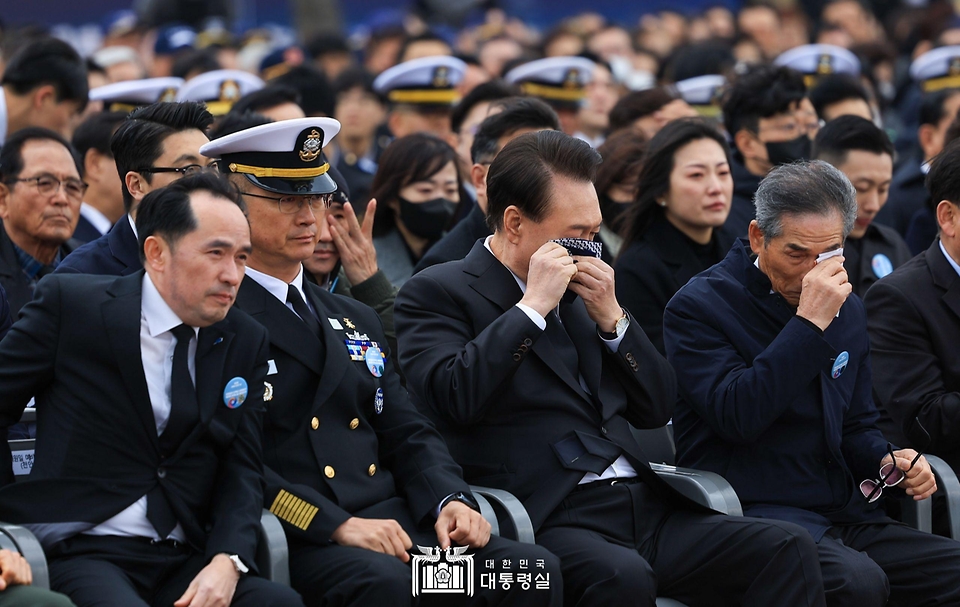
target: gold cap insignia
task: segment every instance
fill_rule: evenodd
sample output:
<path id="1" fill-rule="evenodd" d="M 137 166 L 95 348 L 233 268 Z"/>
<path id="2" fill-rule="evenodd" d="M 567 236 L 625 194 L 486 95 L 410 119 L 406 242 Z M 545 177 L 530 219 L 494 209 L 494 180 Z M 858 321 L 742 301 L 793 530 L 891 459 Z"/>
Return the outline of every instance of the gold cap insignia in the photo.
<path id="1" fill-rule="evenodd" d="M 229 79 L 222 82 L 220 88 L 220 95 L 219 100 L 222 102 L 228 102 L 232 103 L 236 101 L 240 98 L 240 88 L 237 82 L 231 79 Z"/>
<path id="2" fill-rule="evenodd" d="M 449 77 L 449 69 L 445 66 L 439 66 L 434 70 L 433 81 L 433 87 L 438 88 L 446 88 L 450 86 Z"/>
<path id="3" fill-rule="evenodd" d="M 566 72 L 564 79 L 563 87 L 569 89 L 576 88 L 580 86 L 579 79 L 579 69 L 571 69 Z"/>
<path id="4" fill-rule="evenodd" d="M 948 71 L 948 75 L 954 76 L 956 75 L 960 75 L 960 57 L 953 57 L 950 61 Z"/>
<path id="5" fill-rule="evenodd" d="M 268 382 L 264 382 L 264 387 L 265 387 L 263 400 L 266 402 L 272 401 L 274 390 L 273 386 Z"/>
<path id="6" fill-rule="evenodd" d="M 321 151 L 321 134 L 315 129 L 313 129 L 305 140 L 302 149 L 299 153 L 300 159 L 305 162 L 310 162 L 316 159 L 319 155 Z"/>
<path id="7" fill-rule="evenodd" d="M 160 102 L 171 102 L 175 101 L 176 97 L 177 89 L 173 88 L 168 88 L 162 92 L 157 101 Z"/>
<path id="8" fill-rule="evenodd" d="M 832 55 L 824 53 L 820 55 L 818 62 L 817 69 L 817 74 L 829 74 L 833 73 L 833 59 Z"/>

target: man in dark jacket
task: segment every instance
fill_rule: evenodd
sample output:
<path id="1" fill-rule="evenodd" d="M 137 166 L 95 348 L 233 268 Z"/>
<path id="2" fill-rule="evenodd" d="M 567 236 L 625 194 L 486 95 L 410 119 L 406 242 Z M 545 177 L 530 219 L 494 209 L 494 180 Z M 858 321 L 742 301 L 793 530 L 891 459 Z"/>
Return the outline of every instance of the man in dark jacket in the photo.
<path id="1" fill-rule="evenodd" d="M 690 281 L 668 304 L 663 322 L 668 359 L 677 371 L 681 395 L 674 417 L 679 464 L 720 473 L 733 485 L 748 515 L 799 523 L 817 540 L 828 605 L 917 605 L 960 602 L 960 543 L 914 530 L 888 519 L 878 505 L 880 495 L 903 489 L 916 500 L 928 498 L 937 488 L 930 466 L 915 450 L 890 447 L 876 426 L 878 414 L 872 402 L 869 351 L 862 301 L 852 291 L 842 264 L 842 245 L 856 218 L 855 190 L 842 173 L 823 161 L 779 166 L 764 179 L 756 195 L 757 219 L 750 224 L 749 250 L 741 240 L 724 261 Z"/>

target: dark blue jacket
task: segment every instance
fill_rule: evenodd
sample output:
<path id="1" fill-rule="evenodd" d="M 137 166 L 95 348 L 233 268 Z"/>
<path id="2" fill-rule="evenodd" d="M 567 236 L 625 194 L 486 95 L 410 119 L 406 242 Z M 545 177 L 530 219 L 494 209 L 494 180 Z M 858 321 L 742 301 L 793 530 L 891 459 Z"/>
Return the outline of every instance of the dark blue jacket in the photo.
<path id="1" fill-rule="evenodd" d="M 56 269 L 56 273 L 73 273 L 122 276 L 129 275 L 142 269 L 139 253 L 139 244 L 127 217 L 121 217 L 107 234 L 78 248 L 61 262 Z"/>
<path id="2" fill-rule="evenodd" d="M 0 285 L 0 341 L 12 325 L 12 317 L 8 302 L 7 303 L 5 292 L 2 285 Z"/>
<path id="3" fill-rule="evenodd" d="M 677 373 L 680 396 L 674 415 L 678 465 L 713 471 L 724 476 L 737 491 L 746 515 L 785 520 L 803 525 L 818 542 L 830 525 L 861 522 L 883 516 L 877 505 L 869 505 L 858 490 L 859 481 L 878 478 L 878 469 L 888 443 L 877 428 L 878 412 L 872 401 L 869 347 L 863 302 L 852 294 L 823 335 L 813 326 L 797 317 L 794 309 L 778 294 L 772 292 L 768 277 L 757 268 L 744 241 L 738 241 L 721 263 L 693 278 L 668 304 L 663 322 L 667 357 Z M 843 370 L 836 372 L 845 352 L 849 358 Z"/>

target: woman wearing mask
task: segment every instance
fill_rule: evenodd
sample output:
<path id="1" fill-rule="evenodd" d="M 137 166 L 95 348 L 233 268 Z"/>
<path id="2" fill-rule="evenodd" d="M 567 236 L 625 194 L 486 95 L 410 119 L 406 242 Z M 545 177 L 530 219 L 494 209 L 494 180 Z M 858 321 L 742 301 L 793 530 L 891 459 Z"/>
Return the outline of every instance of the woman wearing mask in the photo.
<path id="1" fill-rule="evenodd" d="M 413 268 L 426 251 L 450 228 L 458 205 L 466 196 L 458 168 L 456 151 L 448 144 L 435 136 L 420 133 L 394 140 L 381 155 L 378 169 L 371 187 L 371 197 L 378 201 L 374 225 L 373 240 L 380 268 L 394 286 L 400 287 L 412 275 Z"/>
<path id="2" fill-rule="evenodd" d="M 622 234 L 625 243 L 615 263 L 617 299 L 631 312 L 657 349 L 664 354 L 662 323 L 664 308 L 675 293 L 692 277 L 720 261 L 732 245 L 735 237 L 721 230 L 730 210 L 733 186 L 730 168 L 730 153 L 726 141 L 716 129 L 699 119 L 691 118 L 668 123 L 648 144 L 645 159 L 639 174 L 636 200 L 627 213 Z"/>
<path id="3" fill-rule="evenodd" d="M 626 212 L 635 202 L 637 190 L 637 181 L 644 158 L 646 147 L 646 138 L 635 129 L 625 129 L 609 137 L 598 150 L 603 160 L 598 169 L 595 184 L 598 195 L 603 221 L 599 233 L 599 239 L 603 244 L 603 256 L 608 263 L 618 255 L 623 241 L 619 233 L 623 230 Z"/>

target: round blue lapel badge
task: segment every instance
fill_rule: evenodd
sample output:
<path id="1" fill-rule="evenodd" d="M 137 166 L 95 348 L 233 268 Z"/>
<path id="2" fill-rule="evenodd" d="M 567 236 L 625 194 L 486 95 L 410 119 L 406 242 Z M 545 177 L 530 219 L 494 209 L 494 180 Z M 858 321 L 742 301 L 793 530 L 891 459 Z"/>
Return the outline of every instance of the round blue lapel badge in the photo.
<path id="1" fill-rule="evenodd" d="M 384 401 L 382 388 L 377 388 L 375 395 L 375 402 L 374 402 L 376 414 L 382 414 Z"/>
<path id="2" fill-rule="evenodd" d="M 849 361 L 849 355 L 847 351 L 842 351 L 837 357 L 832 368 L 831 376 L 834 380 L 840 377 L 844 371 Z"/>
<path id="3" fill-rule="evenodd" d="M 223 393 L 223 399 L 224 403 L 228 408 L 235 409 L 242 405 L 248 394 L 248 386 L 246 381 L 240 377 L 235 377 L 228 382 L 225 387 Z"/>
<path id="4" fill-rule="evenodd" d="M 891 261 L 885 254 L 876 254 L 872 259 L 871 263 L 874 274 L 881 279 L 893 272 L 893 266 Z"/>
<path id="5" fill-rule="evenodd" d="M 384 367 L 384 358 L 379 348 L 375 347 L 368 347 L 364 356 L 368 369 L 374 377 L 380 377 L 383 375 Z"/>

